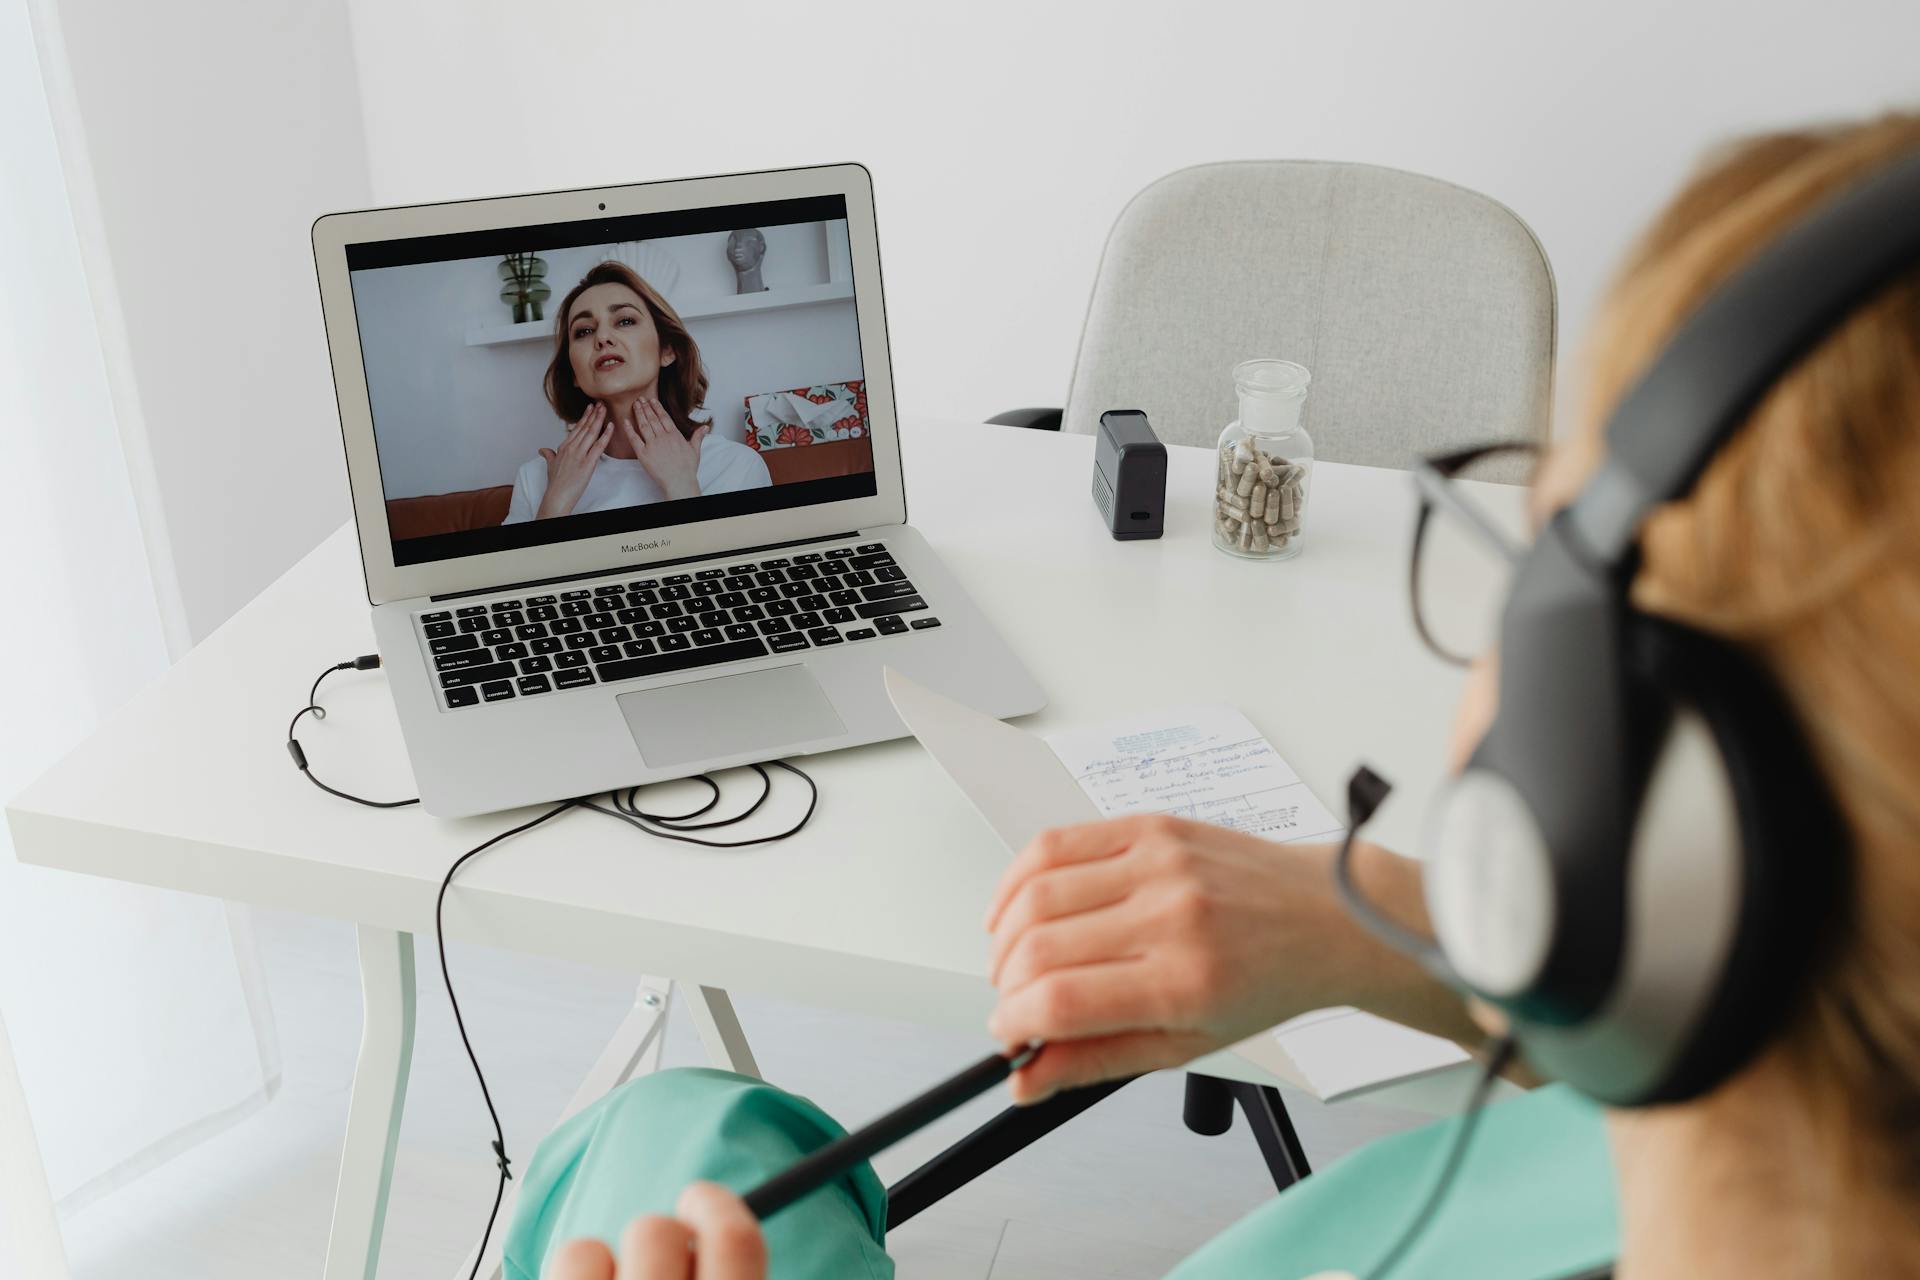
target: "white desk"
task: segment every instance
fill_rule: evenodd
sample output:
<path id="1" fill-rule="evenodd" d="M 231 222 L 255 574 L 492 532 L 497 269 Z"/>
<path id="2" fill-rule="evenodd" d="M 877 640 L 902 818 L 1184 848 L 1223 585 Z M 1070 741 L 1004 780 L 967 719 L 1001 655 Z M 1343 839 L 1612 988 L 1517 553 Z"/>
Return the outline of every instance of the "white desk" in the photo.
<path id="1" fill-rule="evenodd" d="M 1326 801 L 1338 805 L 1352 765 L 1365 759 L 1398 785 L 1375 834 L 1406 848 L 1438 776 L 1459 677 L 1420 648 L 1407 615 L 1406 578 L 1413 491 L 1404 472 L 1323 464 L 1315 472 L 1305 554 L 1286 564 L 1248 563 L 1214 552 L 1208 540 L 1211 451 L 1171 449 L 1167 533 L 1161 541 L 1113 542 L 1088 499 L 1091 437 L 922 420 L 902 428 L 910 516 L 1028 663 L 1052 702 L 1024 723 L 1040 731 L 1179 702 L 1216 701 L 1240 706 Z M 11 804 L 7 813 L 22 861 L 352 920 L 359 926 L 366 1013 L 327 1275 L 372 1275 L 411 1051 L 414 933 L 431 933 L 436 886 L 453 857 L 538 810 L 456 821 L 348 805 L 316 791 L 291 765 L 283 746 L 287 722 L 321 668 L 374 647 L 355 541 L 342 527 Z M 676 978 L 689 993 L 710 1053 L 752 1069 L 722 991 L 738 988 L 859 1012 L 978 1030 L 992 1005 L 980 915 L 1006 859 L 986 828 L 910 739 L 806 759 L 822 790 L 819 812 L 801 836 L 762 848 L 721 852 L 648 839 L 598 814 L 572 812 L 472 860 L 447 898 L 448 937 Z M 416 795 L 381 676 L 347 672 L 332 677 L 322 695 L 331 716 L 300 731 L 315 772 L 339 788 L 382 799 Z M 1252 1062 L 1224 1053 L 1206 1062 L 1212 1073 L 1272 1083 Z M 797 779 L 777 778 L 786 805 L 766 816 L 772 830 L 805 800 Z M 648 1032 L 659 1000 L 641 1001 L 631 1022 Z M 620 1074 L 648 1041 L 630 1036 Z"/>

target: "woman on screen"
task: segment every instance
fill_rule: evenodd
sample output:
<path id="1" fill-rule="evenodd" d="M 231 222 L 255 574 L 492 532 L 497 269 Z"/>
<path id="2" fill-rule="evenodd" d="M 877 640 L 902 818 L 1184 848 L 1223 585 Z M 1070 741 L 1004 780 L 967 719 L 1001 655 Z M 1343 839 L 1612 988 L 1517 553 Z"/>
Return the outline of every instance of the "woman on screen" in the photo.
<path id="1" fill-rule="evenodd" d="M 547 398 L 567 430 L 558 448 L 543 448 L 518 470 L 506 524 L 768 486 L 772 482 L 763 460 L 747 445 L 713 436 L 711 422 L 696 422 L 692 414 L 703 406 L 708 383 L 697 345 L 671 305 L 629 266 L 609 261 L 593 266 L 567 295 L 558 311 L 555 351 L 544 380 Z"/>

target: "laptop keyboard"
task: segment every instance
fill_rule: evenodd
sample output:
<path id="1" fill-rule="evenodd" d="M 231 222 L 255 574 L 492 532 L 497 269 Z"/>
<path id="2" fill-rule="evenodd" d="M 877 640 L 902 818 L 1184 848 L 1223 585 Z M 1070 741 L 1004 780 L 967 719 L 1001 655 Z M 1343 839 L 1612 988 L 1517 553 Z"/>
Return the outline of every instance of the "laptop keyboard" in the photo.
<path id="1" fill-rule="evenodd" d="M 872 543 L 797 554 L 422 612 L 414 619 L 428 647 L 446 705 L 451 709 L 633 679 L 936 628 L 940 621 L 882 543 Z"/>

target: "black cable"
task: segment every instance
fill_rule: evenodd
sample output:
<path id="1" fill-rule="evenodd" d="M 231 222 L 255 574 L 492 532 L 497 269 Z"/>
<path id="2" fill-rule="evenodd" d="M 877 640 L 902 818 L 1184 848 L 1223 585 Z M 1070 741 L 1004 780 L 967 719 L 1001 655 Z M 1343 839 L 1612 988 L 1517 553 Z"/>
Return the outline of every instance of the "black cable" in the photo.
<path id="1" fill-rule="evenodd" d="M 737 848 L 783 840 L 803 829 L 818 807 L 818 787 L 806 772 L 779 760 L 769 762 L 798 776 L 810 786 L 808 809 L 792 827 L 774 834 L 733 842 L 710 841 L 649 824 L 663 821 L 643 814 L 634 806 L 631 814 L 619 808 L 608 809 L 583 796 L 565 801 L 526 823 L 501 833 L 462 855 L 451 865 L 441 883 L 435 911 L 435 935 L 442 977 L 466 1053 L 476 1075 L 495 1134 L 493 1146 L 500 1172 L 493 1203 L 469 1280 L 475 1280 L 503 1199 L 505 1182 L 511 1177 L 503 1130 L 482 1070 L 469 1039 L 450 978 L 441 921 L 443 902 L 457 870 L 469 859 L 497 843 L 540 824 L 571 808 L 584 808 L 616 818 L 658 837 L 716 848 Z M 765 784 L 759 797 L 742 814 L 698 825 L 694 829 L 728 825 L 751 816 L 763 806 L 771 792 L 770 776 L 756 763 L 752 767 Z M 699 775 L 713 790 L 713 797 L 687 817 L 702 815 L 719 802 L 721 789 L 711 777 Z M 630 788 L 628 805 L 639 788 Z M 619 793 L 612 793 L 616 806 L 620 805 Z"/>
<path id="2" fill-rule="evenodd" d="M 740 814 L 703 823 L 694 823 L 689 821 L 712 810 L 719 803 L 720 789 L 710 776 L 703 774 L 696 777 L 713 788 L 713 795 L 707 804 L 687 814 L 669 816 L 645 813 L 638 808 L 635 799 L 640 787 L 627 788 L 624 803 L 620 792 L 610 793 L 615 808 L 624 814 L 678 830 L 697 830 L 715 828 L 734 824 L 754 814 L 767 800 L 771 791 L 771 778 L 759 764 L 747 765 L 760 776 L 763 786 L 760 796 Z"/>
<path id="3" fill-rule="evenodd" d="M 571 808 L 584 808 L 616 818 L 657 837 L 715 848 L 738 848 L 783 840 L 803 829 L 818 808 L 818 785 L 803 770 L 778 760 L 768 762 L 801 778 L 810 787 L 808 809 L 793 826 L 776 834 L 730 842 L 708 840 L 683 833 L 732 825 L 755 815 L 772 794 L 771 777 L 760 763 L 748 765 L 762 780 L 762 793 L 740 814 L 703 822 L 693 822 L 720 805 L 723 790 L 715 779 L 704 773 L 693 777 L 710 788 L 711 795 L 701 807 L 680 815 L 651 814 L 637 807 L 638 786 L 608 793 L 615 808 L 607 809 L 587 797 L 572 798 L 517 826 L 501 832 L 462 854 L 449 866 L 438 888 L 434 917 L 436 946 L 441 974 L 465 1052 L 474 1071 L 495 1135 L 492 1145 L 499 1173 L 494 1198 L 469 1280 L 475 1280 L 503 1202 L 505 1183 L 512 1177 L 501 1121 L 466 1029 L 448 967 L 442 923 L 444 900 L 458 869 L 470 859 L 501 842 L 544 823 Z M 333 788 L 314 776 L 294 732 L 302 715 L 324 720 L 326 711 L 316 703 L 320 684 L 335 671 L 377 669 L 382 663 L 376 653 L 324 669 L 311 686 L 307 705 L 297 712 L 289 724 L 287 746 L 296 766 L 317 787 L 331 795 L 372 808 L 391 809 L 420 803 L 418 798 L 396 801 L 370 801 Z"/>
<path id="4" fill-rule="evenodd" d="M 618 807 L 610 809 L 583 798 L 573 802 L 578 806 L 620 820 L 658 837 L 713 848 L 741 848 L 773 842 L 790 837 L 806 826 L 817 809 L 819 792 L 815 781 L 802 770 L 783 761 L 766 762 L 794 774 L 807 783 L 811 794 L 807 809 L 793 826 L 778 833 L 736 841 L 715 841 L 684 834 L 685 830 L 700 830 L 733 824 L 750 816 L 761 808 L 771 791 L 770 778 L 760 764 L 749 765 L 759 774 L 766 786 L 761 795 L 748 809 L 732 817 L 682 828 L 655 825 Z"/>
<path id="5" fill-rule="evenodd" d="M 475 1073 L 495 1134 L 492 1148 L 496 1156 L 499 1174 L 495 1197 L 469 1279 L 475 1280 L 503 1200 L 505 1183 L 511 1176 L 503 1129 L 482 1070 L 469 1038 L 451 980 L 446 955 L 442 916 L 445 897 L 456 872 L 468 860 L 503 840 L 539 825 L 575 806 L 579 801 L 569 800 L 520 825 L 500 833 L 461 855 L 448 869 L 440 885 L 435 908 L 435 938 L 441 973 L 463 1046 Z"/>
<path id="6" fill-rule="evenodd" d="M 1441 1167 L 1423 1202 L 1379 1259 L 1366 1273 L 1366 1280 L 1384 1280 L 1405 1257 L 1411 1247 L 1430 1224 L 1456 1179 L 1495 1080 L 1512 1061 L 1516 1045 L 1514 1038 L 1508 1034 L 1492 1042 L 1485 1064 L 1467 1104 L 1459 1127 L 1442 1162 Z"/>
<path id="7" fill-rule="evenodd" d="M 1450 986 L 1462 985 L 1438 945 L 1390 919 L 1365 896 L 1353 878 L 1352 863 L 1356 837 L 1391 792 L 1391 785 L 1366 766 L 1359 766 L 1348 780 L 1348 828 L 1334 859 L 1333 870 L 1337 891 L 1350 913 L 1369 931 L 1395 949 L 1415 956 L 1433 976 Z M 1457 1175 L 1495 1079 L 1512 1063 L 1517 1041 L 1510 1033 L 1490 1043 L 1488 1059 L 1465 1108 L 1460 1127 L 1425 1200 L 1377 1262 L 1366 1273 L 1366 1280 L 1383 1280 L 1396 1268 L 1434 1217 Z M 1611 1280 L 1612 1263 L 1567 1277 L 1563 1280 Z"/>
<path id="8" fill-rule="evenodd" d="M 1391 792 L 1391 784 L 1362 764 L 1348 780 L 1348 827 L 1334 858 L 1332 872 L 1338 894 L 1349 913 L 1368 931 L 1392 948 L 1419 961 L 1429 974 L 1443 983 L 1457 988 L 1462 984 L 1438 945 L 1391 919 L 1365 896 L 1354 879 L 1352 864 L 1358 833 Z"/>
<path id="9" fill-rule="evenodd" d="M 617 791 L 610 793 L 616 806 L 635 816 L 662 823 L 685 822 L 709 812 L 720 803 L 721 789 L 712 776 L 702 773 L 685 780 L 702 782 L 710 789 L 711 795 L 705 804 L 685 814 L 675 815 L 648 814 L 637 808 L 637 796 L 642 787 L 636 786 L 627 789 L 624 793 Z"/>
<path id="10" fill-rule="evenodd" d="M 296 766 L 316 787 L 329 794 L 370 808 L 389 809 L 419 804 L 419 797 L 390 801 L 376 801 L 353 795 L 337 789 L 319 780 L 311 771 L 304 750 L 294 735 L 299 719 L 310 714 L 317 720 L 325 720 L 326 710 L 317 703 L 317 696 L 321 683 L 330 675 L 339 671 L 352 669 L 361 670 L 377 669 L 382 665 L 378 654 L 368 654 L 324 669 L 314 681 L 310 691 L 307 705 L 296 712 L 289 724 L 287 735 L 287 748 Z"/>

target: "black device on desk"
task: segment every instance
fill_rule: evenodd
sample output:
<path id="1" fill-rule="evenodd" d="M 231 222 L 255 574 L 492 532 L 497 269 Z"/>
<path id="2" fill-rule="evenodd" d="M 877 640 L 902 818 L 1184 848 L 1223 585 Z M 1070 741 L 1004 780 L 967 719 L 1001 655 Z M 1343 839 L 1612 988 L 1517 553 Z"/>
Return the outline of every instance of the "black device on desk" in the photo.
<path id="1" fill-rule="evenodd" d="M 1163 531 L 1167 462 L 1166 447 L 1157 439 L 1144 413 L 1137 410 L 1109 410 L 1101 415 L 1097 433 L 1092 491 L 1094 502 L 1116 540 L 1159 538 Z"/>

